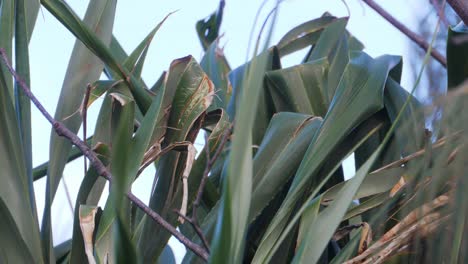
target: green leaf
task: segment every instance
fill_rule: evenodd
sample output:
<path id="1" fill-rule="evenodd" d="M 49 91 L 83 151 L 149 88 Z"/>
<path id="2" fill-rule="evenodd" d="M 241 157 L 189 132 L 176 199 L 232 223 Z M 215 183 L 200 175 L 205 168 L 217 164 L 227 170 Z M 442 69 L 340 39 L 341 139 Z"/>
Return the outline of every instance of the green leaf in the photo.
<path id="1" fill-rule="evenodd" d="M 156 93 L 162 88 L 165 83 L 167 75 L 167 73 L 168 72 L 164 71 L 163 72 L 159 78 L 155 83 L 150 89 L 151 92 Z"/>
<path id="2" fill-rule="evenodd" d="M 110 170 L 113 176 L 109 199 L 114 201 L 115 208 L 112 209 L 122 217 L 130 212 L 129 203 L 125 202 L 126 199 L 125 194 L 129 191 L 138 167 L 135 170 L 132 163 L 142 162 L 138 159 L 138 155 L 142 157 L 144 153 L 133 153 L 131 144 L 133 132 L 135 113 L 135 103 L 129 90 L 125 85 L 119 85 L 108 95 L 112 97 L 113 106 L 111 124 L 113 133 L 111 140 L 111 157 Z M 122 219 L 121 226 L 129 228 L 129 222 Z M 129 153 L 133 156 L 137 156 L 135 160 L 129 158 Z"/>
<path id="3" fill-rule="evenodd" d="M 297 238 L 297 245 L 300 245 L 302 241 L 307 240 L 308 240 L 308 235 L 310 227 L 312 226 L 318 217 L 320 209 L 321 203 L 321 199 L 316 198 L 309 202 L 306 208 L 302 214 L 299 230 Z"/>
<path id="4" fill-rule="evenodd" d="M 248 222 L 251 224 L 288 180 L 289 178 L 293 176 L 310 141 L 321 122 L 320 118 L 313 118 L 307 115 L 296 113 L 278 113 L 273 117 L 265 135 L 265 138 L 258 150 L 253 161 L 253 183 L 252 202 L 249 214 L 249 218 Z M 215 226 L 220 204 L 218 202 L 211 210 L 205 218 L 202 218 L 202 227 L 205 232 L 205 236 L 210 239 Z M 193 253 L 187 252 L 184 262 L 188 262 L 195 257 Z M 202 152 L 196 162 L 201 160 L 206 161 Z M 194 236 L 195 241 L 198 241 L 198 237 Z"/>
<path id="5" fill-rule="evenodd" d="M 103 65 L 101 61 L 89 51 L 87 47 L 77 40 L 74 47 L 69 63 L 60 96 L 55 115 L 55 119 L 60 121 L 73 132 L 76 133 L 81 125 L 81 117 L 79 114 L 79 110 L 85 91 L 87 84 L 96 81 L 99 77 L 103 69 Z M 46 203 L 42 225 L 42 238 L 48 249 L 46 249 L 47 259 L 53 260 L 52 251 L 51 216 L 50 212 L 52 203 L 66 163 L 68 154 L 71 148 L 71 142 L 67 139 L 60 137 L 52 130 L 51 135 L 50 154 L 46 192 Z M 110 0 L 108 1 L 97 1 L 91 2 L 85 15 L 86 26 L 94 29 L 99 37 L 105 44 L 110 42 L 115 13 L 116 1 Z M 53 2 L 57 5 L 65 5 L 61 2 Z"/>
<path id="6" fill-rule="evenodd" d="M 8 248 L 10 245 L 17 246 L 19 250 L 26 246 L 25 254 L 31 254 L 34 263 L 40 263 L 43 261 L 42 256 L 41 243 L 37 219 L 33 214 L 30 194 L 28 180 L 23 152 L 21 145 L 21 141 L 19 128 L 15 114 L 13 103 L 6 87 L 0 87 L 0 128 L 0 169 L 0 177 L 3 181 L 0 185 L 1 212 L 2 220 L 5 221 L 2 225 L 2 235 L 0 240 L 2 244 L 11 243 L 4 248 Z M 8 259 L 10 250 L 1 254 Z M 23 242 L 24 246 L 19 245 Z"/>
<path id="7" fill-rule="evenodd" d="M 425 122 L 423 107 L 416 98 L 415 98 L 390 77 L 387 81 L 384 96 L 384 102 L 387 113 L 391 122 L 394 122 L 409 96 L 410 100 L 409 104 L 402 113 L 401 121 L 395 128 L 395 136 L 396 142 L 393 144 L 394 150 L 397 154 L 397 158 L 401 155 L 405 156 L 415 152 L 422 148 L 424 143 L 423 136 L 424 136 Z"/>
<path id="8" fill-rule="evenodd" d="M 252 114 L 260 98 L 263 87 L 264 73 L 268 66 L 272 60 L 272 52 L 267 50 L 252 60 L 246 67 L 242 88 L 243 90 L 236 95 L 239 101 L 236 111 L 236 122 L 234 128 L 234 133 L 235 137 L 232 141 L 229 161 L 226 167 L 223 184 L 223 191 L 220 203 L 220 209 L 211 251 L 210 261 L 214 263 L 226 262 L 229 263 L 238 263 L 242 262 L 243 250 L 243 246 L 248 225 L 248 220 L 250 209 L 253 172 L 252 149 L 253 140 L 252 131 L 254 127 L 255 115 Z M 228 260 L 224 256 L 231 256 Z"/>
<path id="9" fill-rule="evenodd" d="M 207 18 L 199 21 L 196 24 L 196 30 L 201 43 L 204 50 L 207 50 L 210 45 L 218 38 L 223 15 L 224 5 L 225 7 L 225 1 L 221 0 L 217 11 L 215 12 Z"/>
<path id="10" fill-rule="evenodd" d="M 135 103 L 131 93 L 126 84 L 122 83 L 113 89 L 108 94 L 112 101 L 110 124 L 111 157 L 110 168 L 113 177 L 109 197 L 106 203 L 96 236 L 96 256 L 101 261 L 108 259 L 114 259 L 117 255 L 119 251 L 115 247 L 122 244 L 115 244 L 116 242 L 125 244 L 132 242 L 126 241 L 127 233 L 130 225 L 129 218 L 122 218 L 130 213 L 130 202 L 126 199 L 125 194 L 129 191 L 136 173 L 130 175 L 132 162 L 128 155 L 132 154 L 130 141 L 132 140 L 135 112 Z M 118 224 L 116 218 L 120 218 Z"/>
<path id="11" fill-rule="evenodd" d="M 327 79 L 325 93 L 326 105 L 329 105 L 333 98 L 342 76 L 344 70 L 349 61 L 349 55 L 350 51 L 348 45 L 346 27 L 349 18 L 340 18 L 334 23 L 325 28 L 316 44 L 312 47 L 310 52 L 307 57 L 307 61 L 314 61 L 323 58 L 327 58 L 330 67 L 326 73 Z"/>
<path id="12" fill-rule="evenodd" d="M 312 62 L 295 66 L 288 68 L 277 70 L 267 72 L 266 77 L 268 89 L 274 103 L 276 111 L 287 111 L 303 113 L 324 117 L 328 108 L 327 79 L 323 72 L 328 72 L 329 66 L 327 60 L 323 59 Z"/>
<path id="13" fill-rule="evenodd" d="M 252 132 L 253 133 L 252 144 L 258 146 L 261 142 L 263 136 L 274 113 L 274 105 L 271 98 L 268 94 L 265 88 L 266 85 L 264 79 L 265 74 L 269 71 L 281 68 L 281 65 L 277 49 L 275 48 L 271 48 L 254 58 L 249 62 L 231 71 L 229 75 L 229 79 L 233 88 L 232 96 L 227 108 L 227 113 L 229 114 L 230 120 L 235 120 L 237 115 L 238 108 L 241 107 L 241 100 L 245 92 L 248 87 L 244 82 L 249 78 L 254 78 L 249 74 L 254 74 L 256 75 L 255 79 L 260 79 L 258 97 L 256 96 L 252 106 L 254 108 L 250 114 L 254 117 Z M 248 73 L 252 69 L 256 71 L 253 73 Z M 265 63 L 261 61 L 265 59 Z"/>
<path id="14" fill-rule="evenodd" d="M 142 41 L 135 49 L 127 58 L 122 65 L 129 70 L 131 74 L 137 78 L 141 78 L 141 74 L 142 70 L 146 57 L 149 47 L 155 35 L 165 21 L 173 12 L 171 12 L 159 23 L 157 25 Z"/>
<path id="15" fill-rule="evenodd" d="M 3 0 L 0 5 L 0 47 L 4 49 L 7 57 L 9 61 L 12 61 L 13 48 L 14 24 L 15 26 L 14 16 L 15 12 L 14 1 L 12 0 Z M 0 65 L 0 85 L 8 91 L 9 99 L 14 103 L 14 98 L 13 79 L 10 73 L 6 67 L 2 62 Z"/>
<path id="16" fill-rule="evenodd" d="M 90 30 L 88 26 L 82 22 L 69 6 L 64 1 L 46 0 L 41 0 L 42 5 L 51 13 L 94 54 L 122 79 L 128 84 L 134 95 L 136 102 L 143 113 L 145 112 L 151 103 L 151 97 L 144 88 L 144 85 L 141 80 L 132 75 L 129 70 L 122 66 L 120 62 L 117 58 L 122 58 L 123 54 L 116 55 L 108 48 L 106 43 L 96 34 Z M 111 33 L 111 31 L 105 31 L 100 28 L 99 32 Z"/>
<path id="17" fill-rule="evenodd" d="M 131 241 L 131 237 L 128 231 L 126 224 L 125 225 L 119 215 L 114 223 L 114 228 L 113 226 L 114 234 L 113 238 L 114 240 L 114 252 L 116 252 L 114 257 L 113 262 L 118 264 L 120 263 L 124 264 L 129 263 L 136 263 L 136 264 L 140 263 L 135 247 Z"/>
<path id="18" fill-rule="evenodd" d="M 314 199 L 322 201 L 323 195 L 317 196 L 321 190 L 325 187 L 327 183 L 331 182 L 336 175 L 336 171 L 341 167 L 341 163 L 365 142 L 379 131 L 381 127 L 381 124 L 371 125 L 364 124 L 355 129 L 350 137 L 352 139 L 348 142 L 341 144 L 338 148 L 340 150 L 333 154 L 330 159 L 326 163 L 322 171 L 327 172 L 326 176 L 316 180 L 312 186 L 312 189 L 308 195 L 307 199 L 298 210 L 295 210 L 294 214 L 286 227 L 271 249 L 268 249 L 267 261 L 269 261 L 278 254 L 277 252 L 286 239 L 290 237 L 297 222 L 304 212 Z M 362 136 L 355 139 L 353 134 L 358 135 L 363 132 L 364 132 Z"/>
<path id="19" fill-rule="evenodd" d="M 360 204 L 349 209 L 346 214 L 343 218 L 343 221 L 351 219 L 351 218 L 362 214 L 372 209 L 382 205 L 386 202 L 391 198 L 388 193 L 382 193 L 374 196 L 360 203 Z"/>
<path id="20" fill-rule="evenodd" d="M 84 107 L 88 108 L 105 93 L 109 91 L 111 89 L 122 83 L 122 81 L 108 80 L 98 80 L 93 83 L 90 87 L 90 93 L 88 102 L 86 106 Z"/>
<path id="21" fill-rule="evenodd" d="M 329 241 L 342 219 L 360 185 L 383 147 L 382 145 L 366 162 L 357 172 L 355 176 L 345 185 L 335 201 L 330 206 L 323 210 L 313 223 L 309 226 L 305 238 L 301 242 L 292 263 L 304 263 L 305 260 L 309 263 L 317 263 L 323 251 L 326 247 Z"/>
<path id="22" fill-rule="evenodd" d="M 36 0 L 25 0 L 25 4 L 26 30 L 28 42 L 31 40 L 31 37 L 34 29 L 40 6 L 40 1 Z"/>
<path id="23" fill-rule="evenodd" d="M 313 44 L 317 41 L 324 28 L 325 28 L 336 21 L 336 17 L 325 15 L 320 18 L 309 21 L 302 24 L 294 28 L 284 35 L 277 45 L 280 55 L 284 56 Z"/>
<path id="24" fill-rule="evenodd" d="M 310 22 L 313 29 L 319 31 L 314 31 L 314 44 L 308 57 L 309 62 L 304 64 L 299 65 L 284 69 L 267 72 L 267 86 L 272 97 L 276 111 L 294 111 L 324 117 L 332 99 L 345 67 L 348 62 L 348 35 L 345 29 L 347 22 L 347 18 L 336 19 L 326 16 L 318 20 Z"/>
<path id="25" fill-rule="evenodd" d="M 72 53 L 57 107 L 55 119 L 61 121 L 73 132 L 77 132 L 81 124 L 81 118 L 78 113 L 87 84 L 93 82 L 98 79 L 103 69 L 103 65 L 82 43 L 77 40 Z M 115 11 L 115 2 L 111 1 L 99 2 L 101 3 L 94 2 L 89 5 L 85 18 L 87 25 L 96 30 L 105 42 L 110 42 L 111 33 L 112 29 Z M 65 163 L 66 156 L 71 148 L 71 142 L 59 136 L 52 129 L 51 136 L 51 149 L 49 171 L 48 173 L 50 199 L 53 200 L 54 195 L 61 177 Z"/>
<path id="26" fill-rule="evenodd" d="M 4 49 L 9 61 L 12 61 L 13 47 L 13 38 L 15 31 L 15 2 L 11 0 L 3 0 L 0 5 L 0 47 Z M 18 7 L 26 7 L 16 18 L 23 21 L 20 27 L 23 32 L 18 36 L 22 39 L 21 42 L 24 40 L 29 43 L 34 28 L 40 5 L 39 1 L 35 0 L 26 0 L 18 3 Z M 11 100 L 14 101 L 13 78 L 3 63 L 0 66 L 0 85 L 6 88 L 9 92 Z"/>
<path id="27" fill-rule="evenodd" d="M 42 261 L 40 255 L 35 255 L 28 246 L 22 235 L 20 231 L 17 227 L 17 222 L 10 213 L 8 208 L 3 199 L 0 197 L 0 233 L 1 231 L 0 244 L 1 249 L 0 252 L 0 261 L 3 263 L 41 263 Z M 37 253 L 41 254 L 40 248 Z M 34 225 L 34 222 L 29 224 Z"/>
<path id="28" fill-rule="evenodd" d="M 408 169 L 398 167 L 373 173 L 368 174 L 365 178 L 361 184 L 359 189 L 353 199 L 358 199 L 385 192 L 389 191 L 398 181 L 404 174 Z M 350 180 L 341 183 L 334 186 L 326 191 L 323 195 L 322 201 L 323 200 L 322 204 L 328 204 L 337 197 L 340 193 L 342 189 Z"/>
<path id="29" fill-rule="evenodd" d="M 17 82 L 14 83 L 15 102 L 16 114 L 19 121 L 19 126 L 24 157 L 29 188 L 31 209 L 35 218 L 36 216 L 36 210 L 32 174 L 32 151 L 31 106 L 30 100 L 24 92 Z M 28 87 L 30 87 L 29 56 L 29 51 L 28 46 L 29 42 L 27 28 L 26 5 L 25 0 L 18 0 L 15 4 L 15 50 L 19 52 L 15 52 L 15 65 L 16 71 Z"/>
<path id="30" fill-rule="evenodd" d="M 468 43 L 466 39 L 468 35 L 468 26 L 463 24 L 462 22 L 456 26 L 449 28 L 447 43 L 447 63 L 448 85 L 448 89 L 452 89 L 461 84 L 468 78 L 468 63 L 466 59 L 468 56 Z"/>
<path id="31" fill-rule="evenodd" d="M 252 199 L 249 217 L 249 223 L 253 221 L 295 173 L 307 149 L 307 147 L 322 122 L 321 118 L 311 116 L 297 113 L 291 113 L 283 112 L 275 115 L 272 119 L 262 142 L 254 158 L 253 172 L 253 186 Z"/>

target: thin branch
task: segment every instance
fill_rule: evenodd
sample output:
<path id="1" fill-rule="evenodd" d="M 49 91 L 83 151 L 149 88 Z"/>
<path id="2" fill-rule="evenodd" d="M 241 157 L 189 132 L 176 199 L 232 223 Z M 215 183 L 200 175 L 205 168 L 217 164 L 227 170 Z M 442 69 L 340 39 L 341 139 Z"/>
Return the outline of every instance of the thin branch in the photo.
<path id="1" fill-rule="evenodd" d="M 52 117 L 34 95 L 23 80 L 12 67 L 3 48 L 0 48 L 0 54 L 6 66 L 24 92 L 44 116 L 52 125 L 57 134 L 66 138 L 74 145 L 82 151 L 84 155 L 88 158 L 91 164 L 96 170 L 98 174 L 106 179 L 111 183 L 112 176 L 110 172 L 98 158 L 94 152 L 75 134 L 69 130 L 66 126 Z M 155 221 L 167 230 L 183 244 L 201 258 L 207 261 L 209 256 L 207 251 L 197 244 L 191 241 L 158 214 L 145 204 L 133 194 L 130 192 L 126 194 L 130 200 Z"/>
<path id="2" fill-rule="evenodd" d="M 375 11 L 404 34 L 413 41 L 426 52 L 429 48 L 429 44 L 419 35 L 412 31 L 380 6 L 372 0 L 361 0 L 364 2 Z M 446 68 L 447 66 L 446 58 L 440 53 L 437 50 L 433 49 L 430 52 L 432 57 L 436 59 L 440 64 Z"/>
<path id="3" fill-rule="evenodd" d="M 411 160 L 419 157 L 425 154 L 426 153 L 426 149 L 425 148 L 411 154 L 384 166 L 371 172 L 372 173 L 377 173 L 387 169 L 399 167 L 405 164 Z M 441 138 L 438 140 L 431 146 L 433 150 L 434 150 L 441 147 L 445 145 L 448 140 L 452 140 L 457 138 L 461 135 L 462 131 L 458 131 L 448 136 Z"/>
<path id="4" fill-rule="evenodd" d="M 201 240 L 208 253 L 210 248 L 209 243 L 203 233 L 203 231 L 200 227 L 197 221 L 197 219 L 192 216 L 193 217 L 189 217 L 183 214 L 176 209 L 173 210 L 173 211 L 186 221 L 189 222 Z"/>
<path id="5" fill-rule="evenodd" d="M 230 126 L 225 132 L 219 146 L 218 147 L 215 153 L 211 159 L 210 158 L 208 140 L 206 143 L 206 148 L 207 162 L 203 175 L 202 179 L 200 183 L 195 202 L 193 204 L 194 213 L 196 213 L 196 208 L 200 205 L 203 194 L 204 188 L 208 179 L 208 175 L 212 167 L 222 152 L 227 141 L 228 141 L 229 137 L 231 134 L 234 123 L 233 121 Z"/>
<path id="6" fill-rule="evenodd" d="M 141 209 L 149 216 L 159 224 L 167 230 L 174 236 L 183 244 L 197 255 L 206 261 L 208 260 L 209 254 L 204 248 L 197 244 L 193 242 L 188 238 L 178 231 L 169 223 L 157 213 L 143 203 L 140 199 L 136 197 L 133 193 L 129 192 L 127 196 L 131 201 Z"/>
<path id="7" fill-rule="evenodd" d="M 464 24 L 468 26 L 468 2 L 465 0 L 446 0 L 447 2 L 453 9 L 462 20 L 464 23 Z"/>
<path id="8" fill-rule="evenodd" d="M 210 248 L 208 241 L 204 235 L 202 230 L 199 225 L 198 219 L 197 210 L 200 205 L 203 194 L 204 188 L 208 179 L 208 175 L 212 167 L 222 152 L 227 141 L 231 133 L 233 126 L 234 121 L 225 132 L 217 149 L 213 157 L 210 159 L 210 151 L 209 146 L 208 139 L 206 139 L 205 148 L 207 162 L 203 174 L 197 193 L 197 197 L 192 206 L 192 215 L 190 218 L 186 216 L 182 213 L 176 210 L 174 210 L 179 216 L 190 223 L 199 237 L 202 241 L 207 251 L 209 252 Z"/>

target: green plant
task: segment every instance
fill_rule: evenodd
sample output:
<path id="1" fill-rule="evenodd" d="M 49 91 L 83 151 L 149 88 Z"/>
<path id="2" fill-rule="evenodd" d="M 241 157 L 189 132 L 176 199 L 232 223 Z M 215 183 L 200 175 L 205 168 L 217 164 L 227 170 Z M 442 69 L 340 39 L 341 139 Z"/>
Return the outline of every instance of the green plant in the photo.
<path id="1" fill-rule="evenodd" d="M 3 182 L 0 186 L 0 241 L 2 262 L 24 263 L 65 262 L 174 263 L 168 241 L 172 234 L 188 248 L 184 263 L 208 260 L 213 263 L 324 262 L 440 261 L 463 262 L 468 258 L 462 250 L 467 244 L 465 178 L 467 122 L 463 109 L 467 99 L 468 43 L 454 40 L 466 38 L 468 29 L 462 24 L 450 29 L 447 52 L 448 80 L 451 91 L 435 102 L 445 113 L 436 130 L 442 132 L 434 138 L 425 127 L 424 107 L 399 84 L 403 65 L 400 57 L 386 55 L 374 59 L 362 51 L 364 45 L 346 30 L 347 18 L 337 18 L 328 14 L 293 28 L 276 45 L 259 49 L 247 64 L 232 70 L 217 46 L 225 1 L 209 19 L 200 21 L 196 26 L 205 53 L 199 64 L 192 56 L 176 59 L 151 88 L 142 81 L 141 74 L 150 42 L 163 22 L 159 23 L 131 54 L 126 54 L 112 34 L 116 0 L 92 1 L 82 22 L 63 1 L 44 0 L 40 3 L 77 37 L 55 116 L 50 116 L 29 90 L 28 43 L 39 8 L 39 1 L 0 1 L 0 44 L 2 59 L 0 78 L 0 175 Z M 64 167 L 82 153 L 92 162 L 79 189 L 71 241 L 54 247 L 52 242 L 51 207 Z M 52 125 L 50 161 L 42 166 L 32 169 L 30 100 L 37 106 Z M 153 164 L 156 168 L 155 185 L 148 207 L 129 191 L 142 170 Z M 81 124 L 86 124 L 86 109 L 100 97 L 104 98 L 93 137 L 83 141 L 76 135 Z M 43 176 L 47 174 L 46 207 L 40 230 L 35 207 L 33 181 Z M 281 68 L 281 58 L 304 47 L 310 49 L 301 64 L 287 68 Z M 354 152 L 357 171 L 352 179 L 345 181 L 341 164 Z M 201 129 L 207 134 L 203 153 L 196 159 L 193 144 Z M 105 180 L 111 181 L 110 194 L 103 209 L 96 207 L 104 187 Z M 97 80 L 103 71 L 109 80 Z M 426 54 L 426 63 L 431 52 L 430 47 Z M 12 40 L 16 51 L 13 57 Z M 10 64 L 14 57 L 15 69 Z"/>

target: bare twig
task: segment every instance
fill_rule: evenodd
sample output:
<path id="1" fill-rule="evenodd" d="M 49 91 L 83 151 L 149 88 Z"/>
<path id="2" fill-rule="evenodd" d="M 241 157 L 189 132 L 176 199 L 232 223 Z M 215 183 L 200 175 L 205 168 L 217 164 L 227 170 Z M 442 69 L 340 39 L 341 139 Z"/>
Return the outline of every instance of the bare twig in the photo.
<path id="1" fill-rule="evenodd" d="M 466 26 L 467 24 L 468 26 L 468 2 L 465 0 L 447 0 L 447 2 L 453 9 L 462 20 Z"/>
<path id="2" fill-rule="evenodd" d="M 426 149 L 424 148 L 405 157 L 401 159 L 395 161 L 371 172 L 372 173 L 377 173 L 387 169 L 399 167 L 414 159 L 419 157 L 425 154 L 426 153 Z M 461 135 L 462 131 L 458 131 L 448 136 L 444 137 L 435 142 L 432 146 L 431 146 L 433 150 L 441 147 L 445 145 L 448 140 L 456 139 L 457 138 Z"/>
<path id="3" fill-rule="evenodd" d="M 372 0 L 361 0 L 364 2 L 375 11 L 404 34 L 413 41 L 426 52 L 429 48 L 429 44 L 420 36 L 412 31 L 380 6 Z M 440 64 L 446 68 L 447 66 L 446 58 L 440 53 L 433 48 L 431 51 L 431 56 L 437 60 Z"/>
<path id="4" fill-rule="evenodd" d="M 99 175 L 105 178 L 111 183 L 112 176 L 110 172 L 98 158 L 94 152 L 75 134 L 69 130 L 66 126 L 52 117 L 34 95 L 23 80 L 12 67 L 7 57 L 4 49 L 0 47 L 0 54 L 6 66 L 26 95 L 30 99 L 43 115 L 52 125 L 57 134 L 66 138 L 74 145 L 81 150 L 86 157 L 90 160 L 91 165 L 95 168 Z M 208 260 L 208 252 L 202 247 L 190 240 L 164 219 L 157 213 L 150 208 L 132 193 L 130 191 L 127 196 L 134 204 L 142 210 L 156 222 L 163 227 L 179 240 L 183 244 L 204 260 Z"/>
<path id="5" fill-rule="evenodd" d="M 173 211 L 186 221 L 189 222 L 195 231 L 196 233 L 202 241 L 203 244 L 207 251 L 209 252 L 210 247 L 208 241 L 203 233 L 203 231 L 199 226 L 197 218 L 191 217 L 189 217 L 183 214 L 176 209 L 173 210 Z"/>

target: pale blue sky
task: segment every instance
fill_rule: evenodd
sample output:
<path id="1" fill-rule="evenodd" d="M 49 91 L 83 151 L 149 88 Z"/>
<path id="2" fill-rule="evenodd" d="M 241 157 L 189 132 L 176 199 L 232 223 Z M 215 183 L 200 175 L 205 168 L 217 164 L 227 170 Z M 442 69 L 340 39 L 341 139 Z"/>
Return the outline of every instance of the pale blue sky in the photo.
<path id="1" fill-rule="evenodd" d="M 202 50 L 195 31 L 195 22 L 213 12 L 218 6 L 218 0 L 184 1 L 180 0 L 164 1 L 145 0 L 137 1 L 122 0 L 118 2 L 114 29 L 114 33 L 126 51 L 130 52 L 164 16 L 173 11 L 179 10 L 167 20 L 154 39 L 148 54 L 143 74 L 144 79 L 150 87 L 174 59 L 191 54 L 198 60 L 201 60 Z M 39 99 L 52 114 L 54 112 L 75 38 L 43 8 L 39 15 L 30 45 L 31 74 L 32 88 Z M 357 0 L 347 0 L 351 15 L 347 29 L 365 44 L 367 52 L 373 57 L 385 54 L 403 55 L 405 61 L 408 54 L 408 39 L 365 5 Z M 246 52 L 250 34 L 256 13 L 261 1 L 237 0 L 226 0 L 225 12 L 221 31 L 225 36 L 220 40 L 228 60 L 233 68 L 244 63 L 247 56 Z M 299 24 L 318 17 L 327 11 L 337 16 L 348 16 L 345 5 L 339 0 L 316 1 L 306 0 L 286 0 L 281 5 L 271 43 L 276 43 L 287 31 Z M 60 185 L 53 207 L 54 241 L 56 245 L 71 237 L 72 214 L 64 194 L 63 185 Z M 48 160 L 50 131 L 50 126 L 33 107 L 33 161 L 35 166 Z M 416 23 L 415 12 L 423 0 L 413 1 L 395 0 L 391 1 L 376 1 L 410 27 Z M 83 174 L 81 159 L 67 168 L 64 174 L 74 202 Z M 153 175 L 150 171 L 133 186 L 136 194 L 146 201 L 148 198 Z M 43 207 L 45 181 L 41 180 L 35 184 L 38 208 Z M 77 0 L 67 1 L 82 18 L 89 1 Z M 99 105 L 94 105 L 89 111 L 88 134 L 92 133 Z M 402 85 L 406 87 L 412 87 L 411 70 L 404 66 Z M 259 26 L 275 2 L 270 1 L 260 16 L 255 33 L 256 38 Z M 290 56 L 284 61 L 284 65 L 290 65 L 301 60 L 302 54 Z"/>

